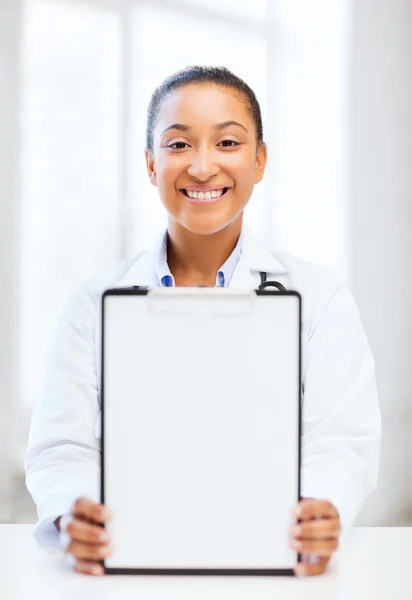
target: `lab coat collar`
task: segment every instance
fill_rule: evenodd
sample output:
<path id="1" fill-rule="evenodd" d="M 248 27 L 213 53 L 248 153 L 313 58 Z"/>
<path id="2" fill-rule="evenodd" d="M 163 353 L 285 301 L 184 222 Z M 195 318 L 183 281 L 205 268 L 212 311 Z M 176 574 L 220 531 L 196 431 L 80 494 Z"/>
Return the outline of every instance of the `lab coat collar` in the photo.
<path id="1" fill-rule="evenodd" d="M 270 275 L 279 275 L 284 274 L 288 271 L 284 266 L 269 248 L 252 233 L 246 225 L 243 225 L 243 242 L 241 251 L 241 255 L 236 267 L 231 280 L 230 287 L 255 287 L 256 283 L 256 274 L 262 271 Z M 164 232 L 148 250 L 138 255 L 130 267 L 118 282 L 117 287 L 126 287 L 136 285 L 154 287 L 159 285 L 156 272 L 156 263 L 158 252 L 164 233 Z"/>
<path id="2" fill-rule="evenodd" d="M 243 226 L 244 236 L 244 240 L 242 252 L 242 256 L 243 260 L 250 271 L 265 272 L 269 274 L 283 274 L 287 273 L 287 269 L 285 267 L 271 250 L 245 225 Z"/>
<path id="3" fill-rule="evenodd" d="M 269 280 L 275 275 L 283 274 L 287 272 L 286 268 L 281 263 L 269 248 L 253 233 L 249 229 L 246 225 L 243 225 L 244 238 L 241 256 L 231 280 L 230 287 L 253 289 L 259 285 L 260 281 L 260 272 L 265 272 Z"/>

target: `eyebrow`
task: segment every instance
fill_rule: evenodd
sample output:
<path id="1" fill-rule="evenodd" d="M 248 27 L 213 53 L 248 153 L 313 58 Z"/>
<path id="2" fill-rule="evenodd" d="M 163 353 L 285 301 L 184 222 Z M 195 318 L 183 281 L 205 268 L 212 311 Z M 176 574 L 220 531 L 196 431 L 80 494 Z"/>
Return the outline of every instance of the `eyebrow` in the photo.
<path id="1" fill-rule="evenodd" d="M 220 130 L 221 130 L 233 125 L 240 127 L 247 133 L 248 133 L 247 129 L 240 123 L 236 121 L 232 120 L 230 120 L 219 124 L 215 127 Z"/>
<path id="2" fill-rule="evenodd" d="M 191 128 L 188 126 L 183 124 L 175 123 L 171 125 L 170 125 L 163 130 L 162 135 L 168 131 L 172 129 L 176 129 L 180 131 L 186 132 L 190 130 Z"/>
<path id="3" fill-rule="evenodd" d="M 218 124 L 215 127 L 216 129 L 221 130 L 233 125 L 240 127 L 248 133 L 247 129 L 239 122 L 233 120 L 229 120 Z M 175 129 L 184 132 L 188 132 L 191 128 L 190 126 L 178 123 L 175 123 L 170 125 L 163 130 L 162 135 L 171 129 Z"/>

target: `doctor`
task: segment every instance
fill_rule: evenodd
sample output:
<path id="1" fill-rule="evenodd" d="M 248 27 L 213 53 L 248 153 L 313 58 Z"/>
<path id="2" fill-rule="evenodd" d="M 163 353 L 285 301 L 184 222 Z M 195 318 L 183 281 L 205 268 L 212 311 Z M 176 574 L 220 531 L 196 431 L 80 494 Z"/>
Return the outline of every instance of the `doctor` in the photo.
<path id="1" fill-rule="evenodd" d="M 293 509 L 295 519 L 290 531 L 290 546 L 303 554 L 303 561 L 295 568 L 298 575 L 322 574 L 339 544 L 341 533 L 347 533 L 365 499 L 376 488 L 380 450 L 381 424 L 372 356 L 352 295 L 329 269 L 267 248 L 243 224 L 243 213 L 255 186 L 263 178 L 267 157 L 259 105 L 251 88 L 225 68 L 190 67 L 168 78 L 153 94 L 148 111 L 146 157 L 148 173 L 168 214 L 168 229 L 151 249 L 118 265 L 109 275 L 81 287 L 73 296 L 59 323 L 55 343 L 49 356 L 45 386 L 34 410 L 27 455 L 27 484 L 38 509 L 37 539 L 44 544 L 59 544 L 59 534 L 77 572 L 99 575 L 103 571 L 98 561 L 110 555 L 109 534 L 99 526 L 111 518 L 105 507 L 99 505 L 100 417 L 99 407 L 100 297 L 107 287 L 135 285 L 163 286 L 258 287 L 262 271 L 288 288 L 299 291 L 303 298 L 302 501 Z M 168 341 L 172 353 L 174 340 Z"/>

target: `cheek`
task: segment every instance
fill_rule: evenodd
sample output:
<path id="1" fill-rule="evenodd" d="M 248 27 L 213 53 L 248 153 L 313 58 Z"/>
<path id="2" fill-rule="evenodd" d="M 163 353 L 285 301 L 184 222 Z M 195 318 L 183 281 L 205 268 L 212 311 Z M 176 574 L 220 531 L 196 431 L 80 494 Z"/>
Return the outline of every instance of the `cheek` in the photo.
<path id="1" fill-rule="evenodd" d="M 253 177 L 254 171 L 255 160 L 251 153 L 247 150 L 236 153 L 228 157 L 228 159 L 221 163 L 223 168 L 227 167 L 227 170 L 232 172 L 234 180 L 244 180 Z"/>
<path id="2" fill-rule="evenodd" d="M 158 187 L 162 189 L 167 191 L 174 183 L 180 174 L 182 169 L 181 161 L 171 160 L 160 160 L 157 164 L 157 181 Z"/>

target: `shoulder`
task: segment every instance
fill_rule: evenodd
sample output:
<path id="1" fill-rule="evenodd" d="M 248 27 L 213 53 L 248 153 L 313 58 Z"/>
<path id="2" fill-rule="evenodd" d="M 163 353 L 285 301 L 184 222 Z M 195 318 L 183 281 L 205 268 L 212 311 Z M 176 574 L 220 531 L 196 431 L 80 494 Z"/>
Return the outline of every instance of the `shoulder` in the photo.
<path id="1" fill-rule="evenodd" d="M 274 253 L 278 260 L 283 264 L 287 271 L 291 282 L 306 290 L 304 291 L 319 289 L 327 293 L 344 284 L 343 278 L 333 269 L 323 264 L 308 261 L 304 259 L 277 249 Z"/>
<path id="2" fill-rule="evenodd" d="M 287 271 L 288 289 L 295 290 L 300 293 L 302 300 L 305 328 L 312 330 L 316 327 L 326 310 L 332 310 L 337 314 L 349 307 L 355 308 L 353 297 L 342 275 L 327 265 L 309 261 L 277 249 L 274 253 L 277 258 L 284 266 Z"/>
<path id="3" fill-rule="evenodd" d="M 66 305 L 66 310 L 75 313 L 79 316 L 89 313 L 94 315 L 105 290 L 121 285 L 122 281 L 131 269 L 133 269 L 138 261 L 148 252 L 144 250 L 129 258 L 119 262 L 110 268 L 90 279 L 80 283 L 70 296 Z"/>
<path id="4" fill-rule="evenodd" d="M 123 280 L 130 270 L 134 268 L 137 262 L 147 254 L 148 250 L 143 250 L 132 257 L 124 260 L 118 263 L 108 270 L 88 281 L 83 284 L 85 285 L 95 297 L 101 296 L 105 290 L 121 285 Z"/>

